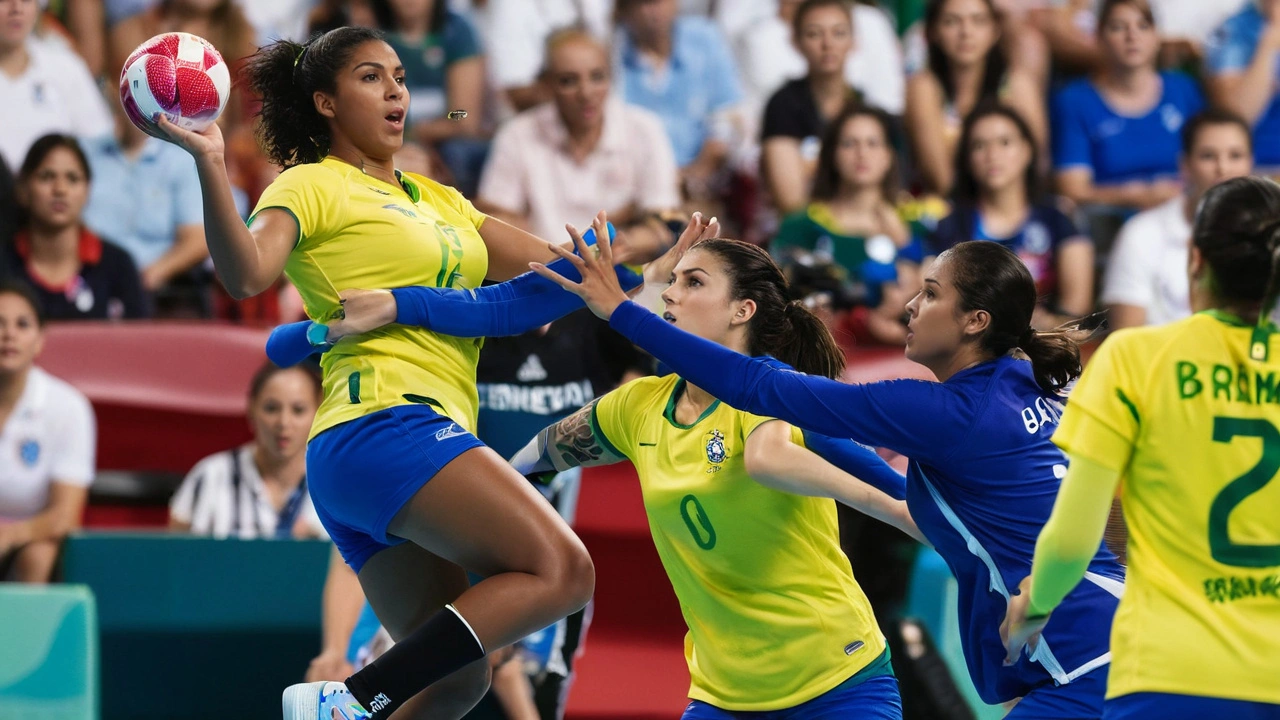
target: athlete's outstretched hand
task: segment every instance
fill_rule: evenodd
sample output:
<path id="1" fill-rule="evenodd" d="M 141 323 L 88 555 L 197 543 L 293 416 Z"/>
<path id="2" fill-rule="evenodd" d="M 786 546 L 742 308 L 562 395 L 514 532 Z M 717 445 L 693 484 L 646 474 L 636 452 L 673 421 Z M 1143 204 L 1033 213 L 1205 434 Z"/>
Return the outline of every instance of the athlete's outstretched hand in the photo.
<path id="1" fill-rule="evenodd" d="M 160 137 L 184 149 L 196 158 L 212 156 L 222 156 L 225 152 L 225 145 L 221 131 L 216 122 L 198 133 L 178 127 L 169 121 L 164 115 L 160 113 L 157 124 L 160 130 Z"/>
<path id="2" fill-rule="evenodd" d="M 565 227 L 573 239 L 577 254 L 556 245 L 548 243 L 549 247 L 555 254 L 573 264 L 579 271 L 583 281 L 576 283 L 567 279 L 541 263 L 533 262 L 528 265 L 533 271 L 582 298 L 585 304 L 600 318 L 608 320 L 616 308 L 628 299 L 617 280 L 612 251 L 609 243 L 597 243 L 595 247 L 599 254 L 586 244 L 581 235 L 571 224 Z M 602 211 L 596 217 L 592 224 L 596 237 L 607 237 L 607 215 Z"/>
<path id="3" fill-rule="evenodd" d="M 697 242 L 719 236 L 720 225 L 715 216 L 706 222 L 700 212 L 694 212 L 688 224 L 675 243 L 667 252 L 644 267 L 645 284 L 669 284 L 672 273 L 682 256 Z"/>
<path id="4" fill-rule="evenodd" d="M 390 290 L 376 290 L 350 289 L 340 293 L 342 308 L 335 318 L 326 323 L 329 329 L 327 338 L 329 342 L 336 342 L 346 336 L 362 334 L 395 322 L 398 309 L 396 299 Z"/>
<path id="5" fill-rule="evenodd" d="M 1000 628 L 1001 637 L 1007 649 L 1006 665 L 1011 665 L 1019 659 L 1025 646 L 1029 645 L 1033 651 L 1038 643 L 1040 635 L 1049 620 L 1049 616 L 1028 620 L 1027 613 L 1030 600 L 1030 590 L 1031 578 L 1028 576 L 1022 580 L 1015 594 L 1010 597 L 1006 617 Z"/>

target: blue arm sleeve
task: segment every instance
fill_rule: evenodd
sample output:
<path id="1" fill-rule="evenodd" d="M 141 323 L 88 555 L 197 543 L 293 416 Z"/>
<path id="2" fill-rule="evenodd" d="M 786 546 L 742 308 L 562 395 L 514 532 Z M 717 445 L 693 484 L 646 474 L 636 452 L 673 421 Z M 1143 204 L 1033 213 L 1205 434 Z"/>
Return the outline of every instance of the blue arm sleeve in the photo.
<path id="1" fill-rule="evenodd" d="M 313 323 L 308 320 L 282 325 L 273 329 L 267 341 L 266 352 L 269 359 L 278 367 L 287 368 L 299 363 L 313 353 L 323 349 L 312 346 L 307 337 L 307 330 Z"/>
<path id="2" fill-rule="evenodd" d="M 885 447 L 917 460 L 946 457 L 964 439 L 968 428 L 968 415 L 962 401 L 941 383 L 912 380 L 898 380 L 865 384 L 848 384 L 773 367 L 768 359 L 748 357 L 683 331 L 630 300 L 619 307 L 613 314 L 609 325 L 688 381 L 729 405 L 754 414 L 780 419 L 804 429 L 836 437 L 848 437 L 872 446 Z"/>
<path id="3" fill-rule="evenodd" d="M 551 322 L 581 307 L 581 299 L 534 272 L 527 272 L 509 281 L 472 290 L 415 286 L 393 289 L 392 293 L 397 303 L 396 323 L 423 327 L 436 332 L 457 337 L 495 337 L 519 335 Z M 574 265 L 562 257 L 547 267 L 575 283 L 582 278 Z M 616 275 L 624 290 L 633 289 L 643 282 L 642 277 L 626 267 L 615 266 Z"/>
<path id="4" fill-rule="evenodd" d="M 848 439 L 840 439 L 806 431 L 804 435 L 806 449 L 810 450 L 841 470 L 867 483 L 896 500 L 905 500 L 905 478 L 885 462 L 872 448 Z"/>

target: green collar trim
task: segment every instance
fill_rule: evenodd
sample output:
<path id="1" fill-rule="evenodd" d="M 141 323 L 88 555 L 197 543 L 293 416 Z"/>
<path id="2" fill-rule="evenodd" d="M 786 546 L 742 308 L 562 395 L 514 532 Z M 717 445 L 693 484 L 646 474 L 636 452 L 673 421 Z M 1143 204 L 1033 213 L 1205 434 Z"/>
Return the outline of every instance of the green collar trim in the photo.
<path id="1" fill-rule="evenodd" d="M 1275 324 L 1268 319 L 1264 321 L 1260 320 L 1258 325 L 1252 325 L 1246 322 L 1238 316 L 1219 309 L 1208 309 L 1197 313 L 1208 316 L 1233 327 L 1252 328 L 1249 353 L 1251 360 L 1262 362 L 1269 360 L 1270 340 L 1271 334 L 1277 331 Z"/>
<path id="2" fill-rule="evenodd" d="M 683 379 L 679 379 L 673 389 L 663 413 L 663 417 L 676 428 L 684 430 L 691 429 L 711 415 L 721 404 L 717 398 L 692 424 L 686 425 L 679 423 L 675 418 L 675 410 L 679 397 L 685 392 L 687 382 Z"/>

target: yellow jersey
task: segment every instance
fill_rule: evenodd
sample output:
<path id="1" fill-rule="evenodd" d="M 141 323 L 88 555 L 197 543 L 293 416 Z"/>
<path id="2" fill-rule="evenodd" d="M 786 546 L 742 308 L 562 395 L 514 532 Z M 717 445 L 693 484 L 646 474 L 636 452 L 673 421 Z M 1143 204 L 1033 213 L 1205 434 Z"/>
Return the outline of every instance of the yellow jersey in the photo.
<path id="1" fill-rule="evenodd" d="M 745 472 L 743 452 L 748 435 L 770 419 L 745 413 L 715 401 L 691 426 L 678 424 L 673 413 L 685 382 L 673 375 L 635 380 L 601 397 L 591 417 L 596 436 L 616 454 L 631 459 L 637 470 L 653 540 L 678 599 L 688 628 L 684 648 L 691 677 L 690 697 L 729 711 L 762 711 L 794 707 L 835 688 L 881 656 L 886 647 L 871 608 L 839 546 L 836 510 L 834 500 L 799 496 L 771 489 L 753 481 Z M 793 429 L 793 441 L 804 444 L 799 429 Z"/>
<path id="2" fill-rule="evenodd" d="M 269 208 L 281 208 L 295 217 L 300 231 L 297 242 L 284 271 L 301 295 L 309 318 L 324 323 L 339 309 L 339 291 L 413 286 L 479 288 L 488 271 L 488 255 L 478 231 L 486 216 L 455 190 L 414 174 L 400 174 L 401 185 L 389 184 L 331 156 L 318 163 L 301 165 L 285 170 L 264 192 L 253 215 Z M 421 328 L 392 324 L 371 332 L 342 339 L 321 358 L 325 392 L 311 431 L 311 437 L 330 427 L 393 406 L 416 402 L 430 404 L 469 431 L 475 431 L 478 406 L 475 374 L 481 340 L 444 336 Z"/>
<path id="3" fill-rule="evenodd" d="M 1129 532 L 1127 586 L 1114 620 L 1108 698 L 1139 692 L 1175 693 L 1280 704 L 1280 482 L 1274 481 L 1280 468 L 1280 335 L 1270 335 L 1270 361 L 1250 360 L 1251 328 L 1222 313 L 1207 312 L 1164 326 L 1121 330 L 1110 337 L 1091 360 L 1073 392 L 1053 441 L 1065 450 L 1122 473 L 1120 493 Z"/>

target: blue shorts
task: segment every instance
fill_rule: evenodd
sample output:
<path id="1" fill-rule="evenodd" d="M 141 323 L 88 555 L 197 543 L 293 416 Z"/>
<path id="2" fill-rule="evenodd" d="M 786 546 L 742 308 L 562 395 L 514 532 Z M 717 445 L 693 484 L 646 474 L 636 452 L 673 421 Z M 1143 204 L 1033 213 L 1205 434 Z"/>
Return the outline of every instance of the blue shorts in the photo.
<path id="1" fill-rule="evenodd" d="M 308 488 L 318 516 L 345 561 L 357 572 L 375 553 L 404 541 L 386 536 L 387 525 L 410 498 L 442 468 L 465 451 L 484 445 L 473 435 L 423 403 L 388 408 L 324 430 L 308 443 L 306 460 Z"/>
<path id="2" fill-rule="evenodd" d="M 682 715 L 682 720 L 845 720 L 853 717 L 859 720 L 901 720 L 903 716 L 897 678 L 890 674 L 868 678 L 864 681 L 847 687 L 843 685 L 802 704 L 786 709 L 770 711 L 727 711 L 698 700 L 691 701 Z"/>
<path id="3" fill-rule="evenodd" d="M 1079 677 L 1065 685 L 1047 684 L 1032 691 L 1022 698 L 1006 716 L 1004 720 L 1097 720 L 1103 716 L 1103 706 L 1109 669 L 1109 665 L 1104 665 Z"/>
<path id="4" fill-rule="evenodd" d="M 1135 720 L 1153 718 L 1164 720 L 1197 720 L 1219 718 L 1228 718 L 1232 720 L 1280 720 L 1280 704 L 1263 703 L 1210 697 L 1148 692 L 1127 694 L 1105 702 L 1104 720 Z"/>

